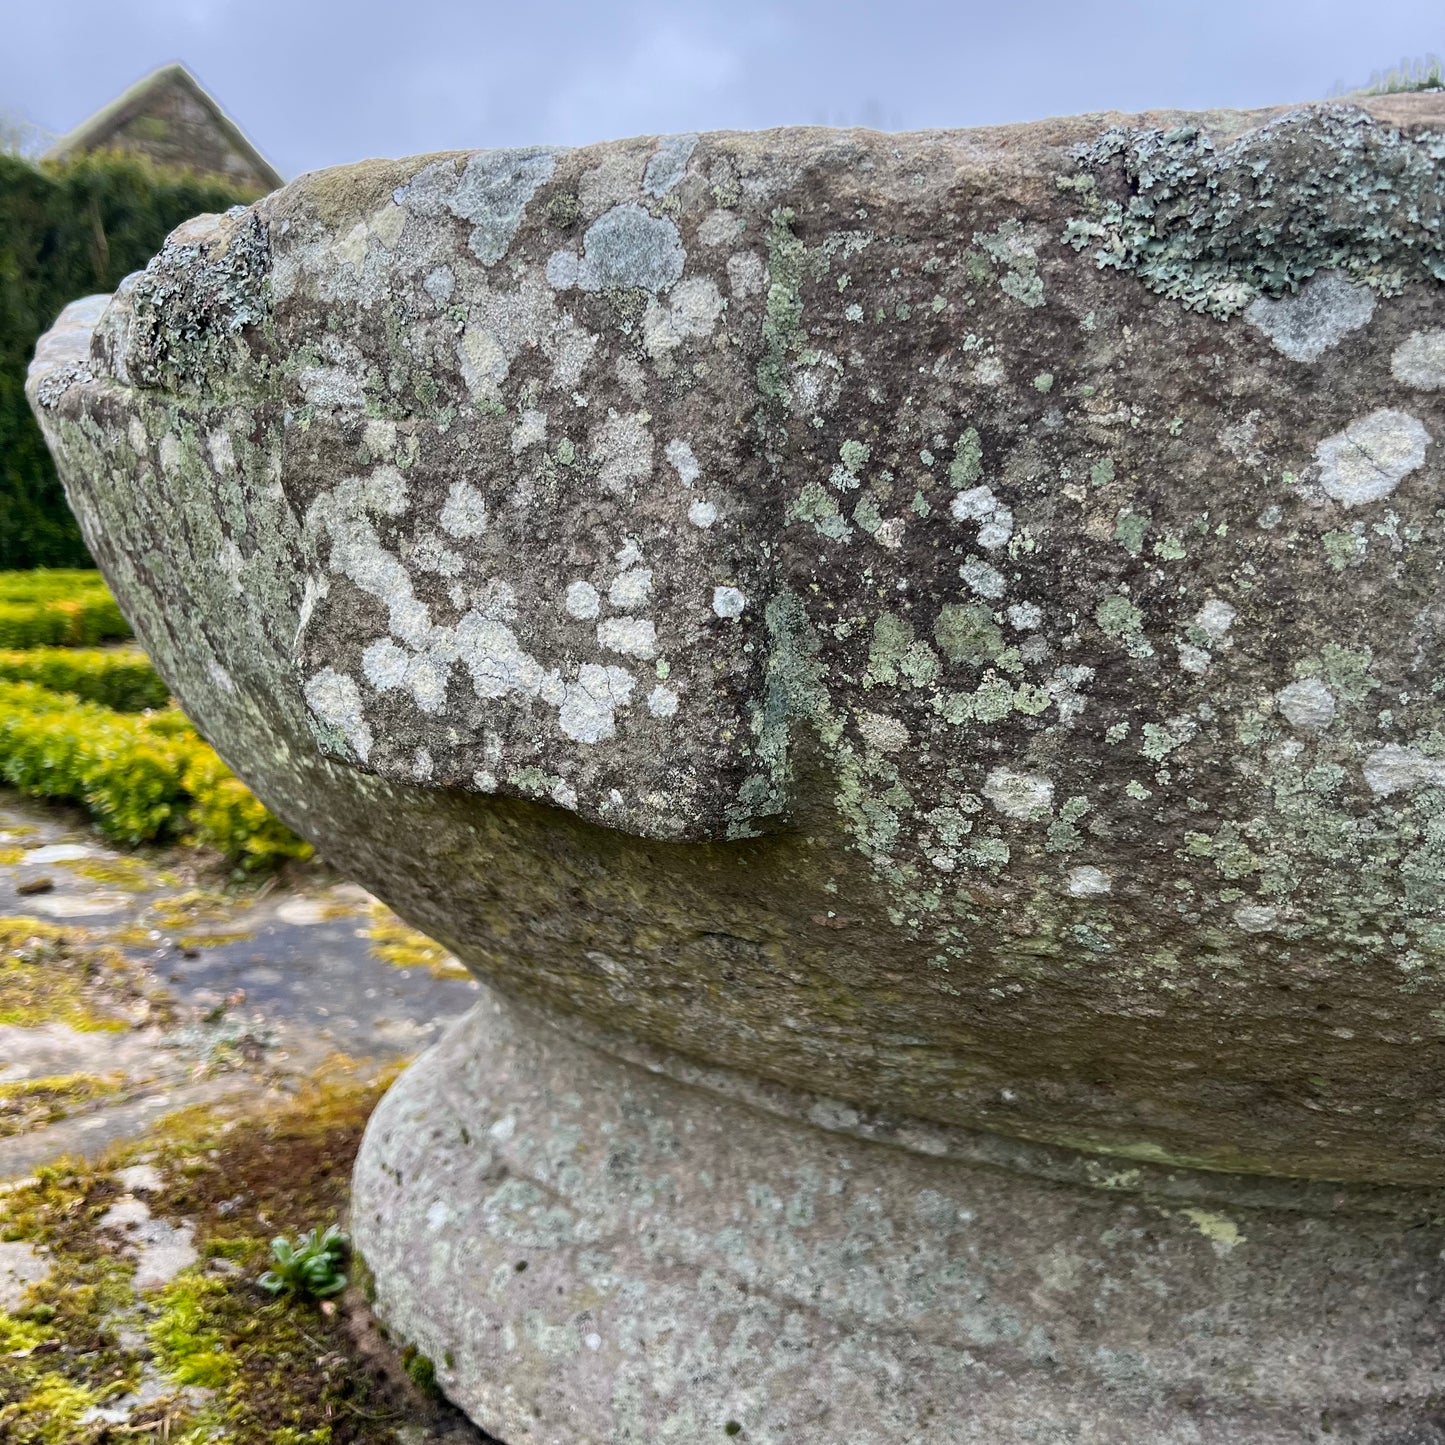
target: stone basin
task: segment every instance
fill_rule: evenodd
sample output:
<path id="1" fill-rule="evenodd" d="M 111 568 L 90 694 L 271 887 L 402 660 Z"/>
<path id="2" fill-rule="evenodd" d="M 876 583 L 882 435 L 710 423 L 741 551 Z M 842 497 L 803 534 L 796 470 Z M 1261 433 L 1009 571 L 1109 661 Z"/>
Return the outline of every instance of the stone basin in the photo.
<path id="1" fill-rule="evenodd" d="M 430 1357 L 443 1390 L 506 1442 L 1118 1442 L 1434 1441 L 1445 1370 L 1438 1357 L 1445 1134 L 1445 97 L 1428 93 L 1241 113 L 1102 115 L 975 131 L 728 133 L 374 161 L 304 176 L 252 207 L 189 222 L 113 296 L 75 303 L 38 347 L 28 391 L 89 544 L 157 667 L 225 760 L 336 865 L 455 952 L 490 992 L 382 1103 L 357 1166 L 354 1228 L 388 1323 Z"/>

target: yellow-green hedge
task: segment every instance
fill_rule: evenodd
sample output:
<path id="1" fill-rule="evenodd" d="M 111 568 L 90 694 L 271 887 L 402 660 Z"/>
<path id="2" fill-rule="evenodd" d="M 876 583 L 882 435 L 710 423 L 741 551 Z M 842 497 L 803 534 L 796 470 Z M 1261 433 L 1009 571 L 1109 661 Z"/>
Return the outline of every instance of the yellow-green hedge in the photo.
<path id="1" fill-rule="evenodd" d="M 37 648 L 26 650 L 0 650 L 0 682 L 30 681 L 52 691 L 67 693 L 121 712 L 135 712 L 164 707 L 169 699 L 169 691 L 144 654 L 136 649 L 87 650 L 76 648 Z"/>
<path id="2" fill-rule="evenodd" d="M 55 598 L 26 601 L 0 601 L 0 648 L 11 649 L 57 646 L 90 646 L 104 641 L 125 639 L 131 636 L 131 629 L 113 599 L 106 592 L 82 594 L 79 598 Z"/>
<path id="3" fill-rule="evenodd" d="M 0 572 L 0 650 L 54 646 L 88 646 L 99 642 L 129 638 L 132 631 L 111 596 L 100 573 L 92 569 L 39 569 L 31 571 Z"/>
<path id="4" fill-rule="evenodd" d="M 56 569 L 39 568 L 25 571 L 0 571 L 0 603 L 40 602 L 58 599 L 78 600 L 89 596 L 108 597 L 109 593 L 101 573 L 94 569 Z"/>
<path id="5" fill-rule="evenodd" d="M 309 855 L 310 849 L 255 799 L 176 709 L 126 714 L 27 682 L 0 682 L 0 778 L 28 794 L 75 801 L 86 807 L 109 837 L 132 844 L 155 840 L 185 840 L 220 849 L 247 868 Z"/>

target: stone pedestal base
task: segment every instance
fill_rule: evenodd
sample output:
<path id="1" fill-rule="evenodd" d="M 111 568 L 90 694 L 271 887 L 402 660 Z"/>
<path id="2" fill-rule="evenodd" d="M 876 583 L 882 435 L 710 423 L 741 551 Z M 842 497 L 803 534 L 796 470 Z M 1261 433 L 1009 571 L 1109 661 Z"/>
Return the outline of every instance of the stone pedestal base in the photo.
<path id="1" fill-rule="evenodd" d="M 352 1231 L 376 1282 L 376 1309 L 397 1337 L 430 1357 L 444 1393 L 506 1445 L 695 1445 L 732 1436 L 761 1445 L 1281 1445 L 1312 1441 L 1423 1445 L 1445 1442 L 1445 1327 L 1440 1198 L 1184 1172 L 857 1116 L 851 1109 L 635 1051 L 627 1058 L 567 1035 L 537 1015 L 490 994 L 400 1079 L 373 1116 L 356 1167 Z"/>

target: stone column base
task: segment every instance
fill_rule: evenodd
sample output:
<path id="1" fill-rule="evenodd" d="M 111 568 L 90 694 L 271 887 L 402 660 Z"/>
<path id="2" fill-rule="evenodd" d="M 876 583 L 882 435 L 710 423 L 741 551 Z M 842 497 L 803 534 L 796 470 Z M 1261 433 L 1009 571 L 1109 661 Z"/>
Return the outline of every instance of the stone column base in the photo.
<path id="1" fill-rule="evenodd" d="M 625 1046 L 571 1037 L 537 1014 L 490 994 L 400 1078 L 372 1117 L 356 1166 L 352 1230 L 376 1284 L 376 1310 L 395 1336 L 430 1357 L 443 1392 L 506 1445 L 723 1445 L 730 1436 L 762 1445 L 1291 1445 L 1297 1442 L 1445 1443 L 1445 1314 L 1441 1197 L 1181 1171 L 888 1120 Z"/>

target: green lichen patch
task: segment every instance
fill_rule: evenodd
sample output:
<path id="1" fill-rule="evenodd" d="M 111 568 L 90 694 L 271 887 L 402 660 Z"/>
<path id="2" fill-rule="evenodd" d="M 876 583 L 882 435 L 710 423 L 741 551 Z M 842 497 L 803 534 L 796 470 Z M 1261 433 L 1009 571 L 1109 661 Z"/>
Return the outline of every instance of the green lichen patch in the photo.
<path id="1" fill-rule="evenodd" d="M 1388 297 L 1412 281 L 1445 280 L 1445 133 L 1423 130 L 1408 135 L 1348 103 L 1296 109 L 1221 146 L 1195 125 L 1172 129 L 1113 127 L 1077 153 L 1081 172 L 1065 179 L 1086 203 L 1086 214 L 1069 219 L 1063 237 L 1079 251 L 1090 250 L 1098 267 L 1131 272 L 1155 291 L 1193 309 L 1223 318 L 1237 314 L 1258 295 L 1280 296 L 1320 270 L 1336 269 Z"/>

